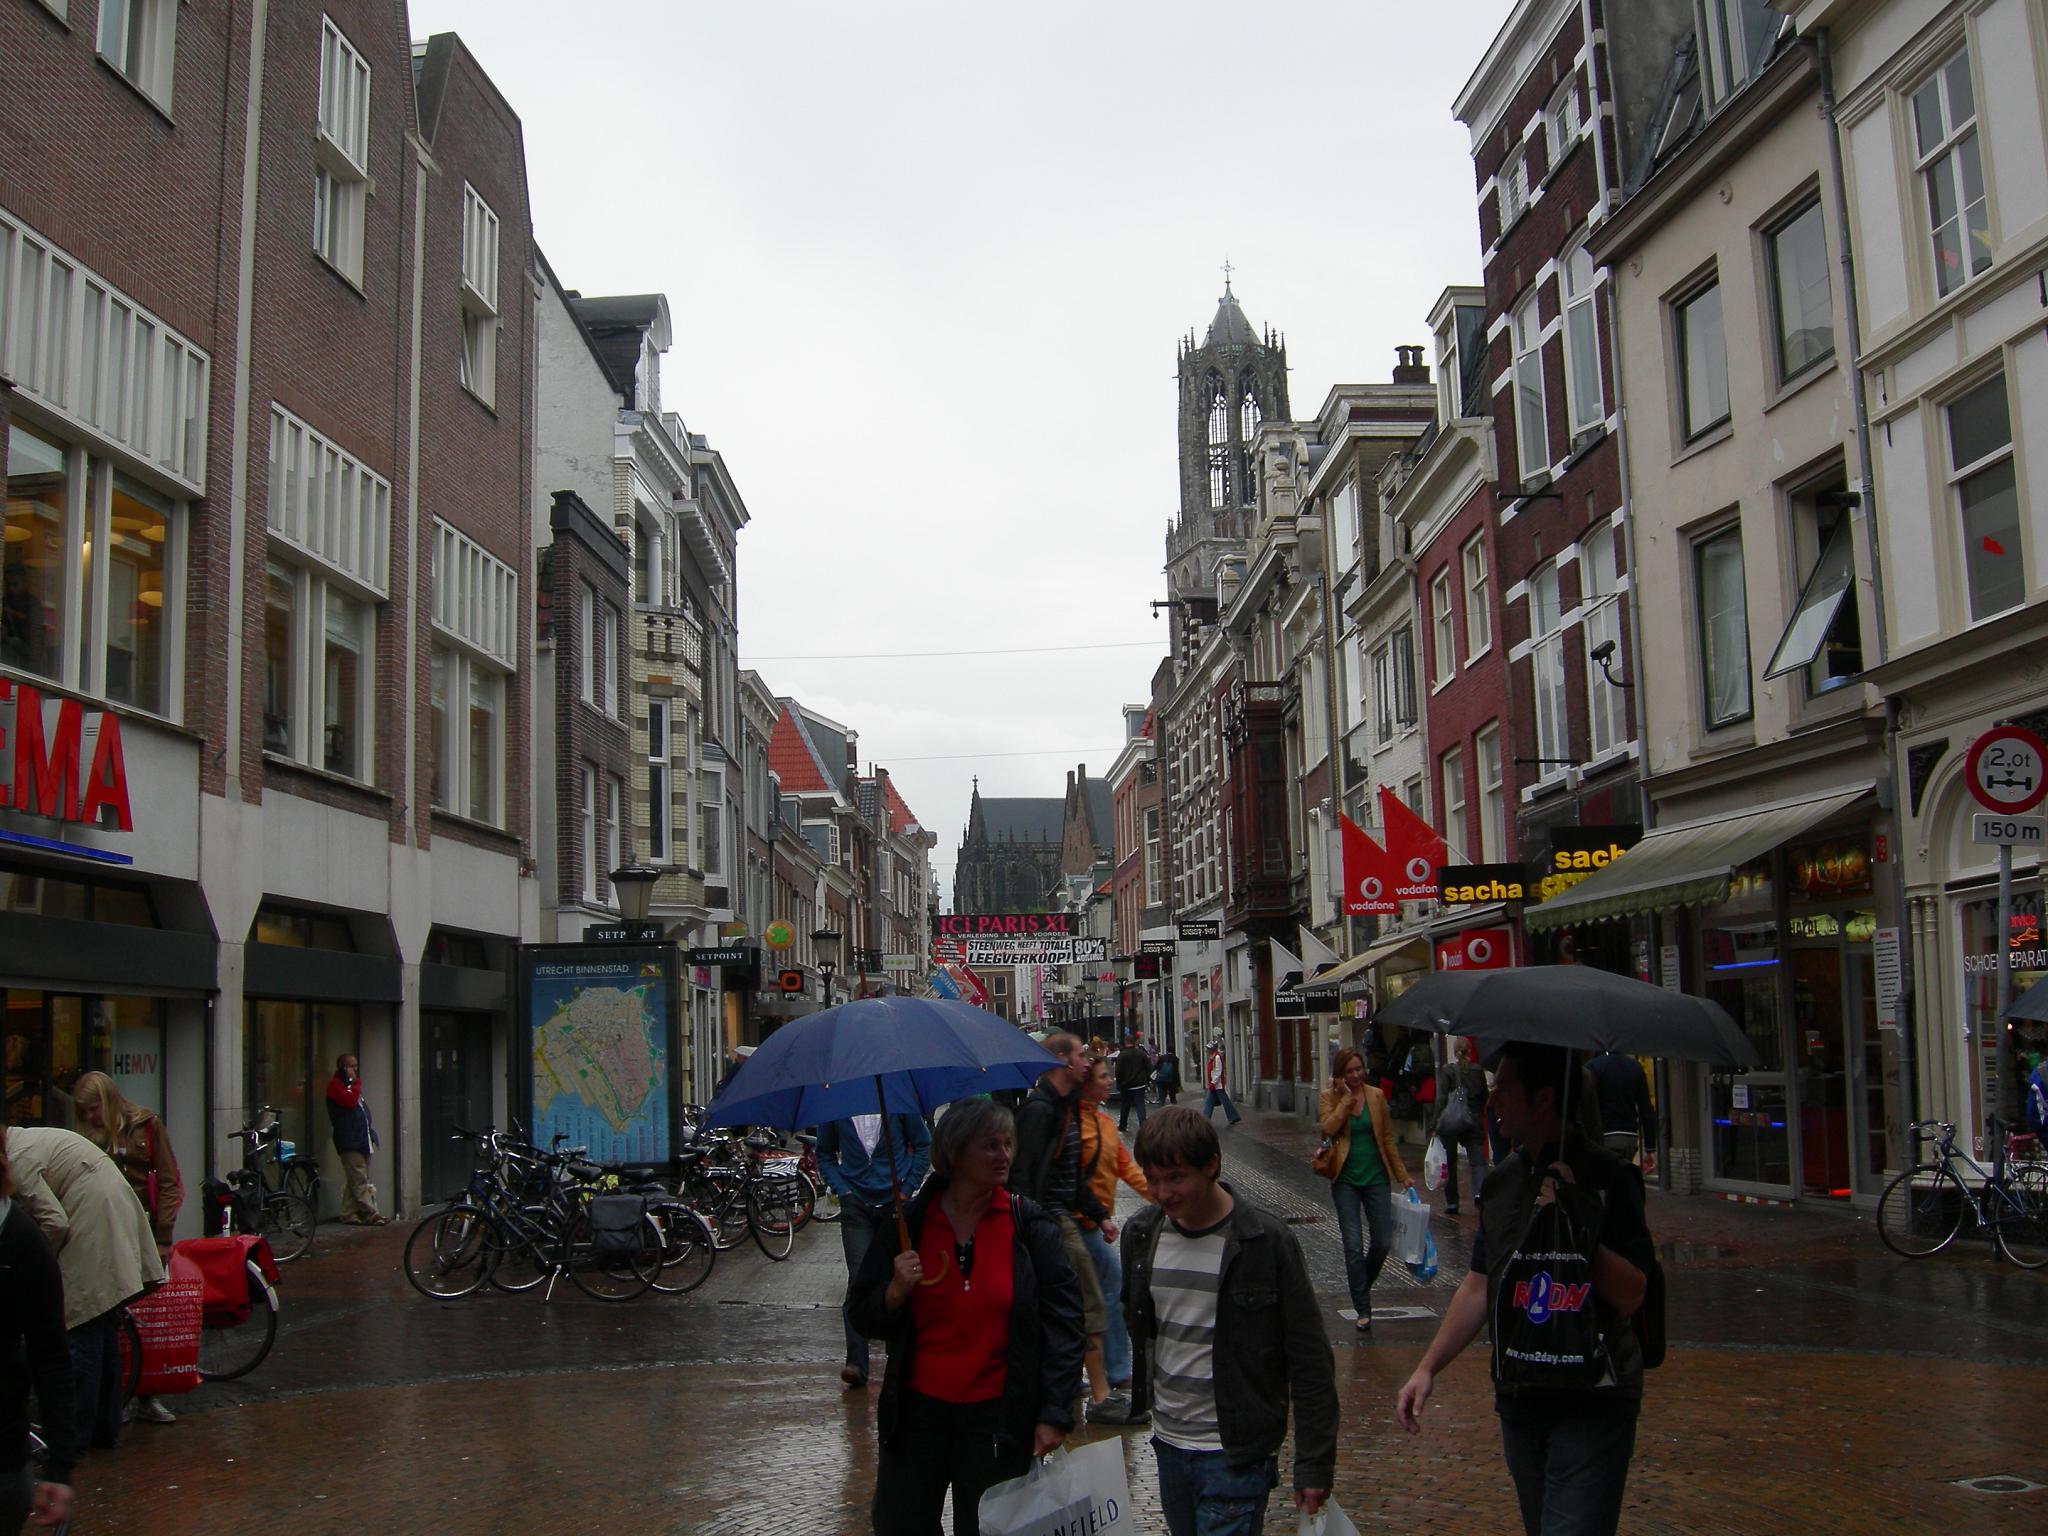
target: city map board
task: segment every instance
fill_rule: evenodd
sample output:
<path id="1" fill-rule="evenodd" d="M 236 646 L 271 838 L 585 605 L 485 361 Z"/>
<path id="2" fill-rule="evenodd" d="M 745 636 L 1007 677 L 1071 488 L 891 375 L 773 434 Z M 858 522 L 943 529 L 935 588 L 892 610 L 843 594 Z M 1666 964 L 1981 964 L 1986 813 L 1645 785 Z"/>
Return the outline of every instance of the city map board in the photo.
<path id="1" fill-rule="evenodd" d="M 529 1025 L 530 1115 L 534 1143 L 546 1149 L 560 1133 L 571 1146 L 587 1146 L 591 1160 L 607 1164 L 664 1162 L 673 1144 L 673 1069 L 676 1058 L 677 951 L 671 943 L 523 945 L 521 977 L 524 1013 Z"/>

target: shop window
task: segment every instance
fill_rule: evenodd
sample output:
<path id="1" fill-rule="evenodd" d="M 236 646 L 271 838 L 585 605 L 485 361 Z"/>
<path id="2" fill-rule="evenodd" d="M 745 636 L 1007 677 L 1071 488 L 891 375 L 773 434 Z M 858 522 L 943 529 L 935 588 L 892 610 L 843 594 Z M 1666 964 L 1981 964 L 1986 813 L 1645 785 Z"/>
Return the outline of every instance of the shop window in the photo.
<path id="1" fill-rule="evenodd" d="M 244 1095 L 249 1115 L 266 1106 L 275 1111 L 282 1136 L 296 1144 L 300 1155 L 318 1158 L 325 1204 L 322 1215 L 331 1214 L 346 1183 L 322 1107 L 327 1080 L 341 1054 L 359 1054 L 361 1033 L 359 1011 L 354 1004 L 292 1002 L 249 999 L 244 1015 Z"/>
<path id="2" fill-rule="evenodd" d="M 482 937 L 437 926 L 430 930 L 423 956 L 424 963 L 479 969 L 494 969 L 489 941 Z"/>
<path id="3" fill-rule="evenodd" d="M 1965 1025 L 1980 1076 L 1980 1103 L 1991 1106 L 2000 1101 L 1996 1075 L 1997 1039 L 1997 980 L 2000 944 L 1999 905 L 1995 894 L 1957 902 L 1961 933 Z M 2022 881 L 2015 886 L 2007 933 L 2014 997 L 2048 977 L 2048 941 L 2044 941 L 2043 892 L 2038 882 Z M 2034 1053 L 2048 1054 L 2048 1024 L 2012 1017 L 2014 1047 L 2022 1075 Z"/>
<path id="4" fill-rule="evenodd" d="M 1977 114 L 1968 49 L 1952 54 L 1911 96 L 1916 165 L 1921 177 L 1937 294 L 1945 296 L 1991 265 L 1988 199 L 1977 129 Z"/>
<path id="5" fill-rule="evenodd" d="M 1963 563 L 1970 618 L 1977 621 L 2018 606 L 2026 594 L 2021 527 L 2010 416 L 2005 381 L 2002 372 L 1966 392 L 1949 405 L 1946 412 L 1949 440 L 1950 482 L 1960 516 Z"/>
<path id="6" fill-rule="evenodd" d="M 1792 1112 L 1779 1001 L 1780 944 L 1774 918 L 1774 887 L 1768 859 L 1733 871 L 1725 901 L 1699 909 L 1699 973 L 1702 994 L 1726 1009 L 1757 1052 L 1758 1066 L 1747 1073 L 1714 1072 L 1708 1078 L 1708 1099 L 1714 1174 L 1720 1179 L 1770 1187 L 1789 1187 L 1792 1176 L 1788 1115 Z"/>
<path id="7" fill-rule="evenodd" d="M 107 1073 L 129 1100 L 161 1114 L 163 1107 L 163 1005 L 160 999 L 51 993 L 29 989 L 11 989 L 0 994 L 0 1052 L 5 1123 L 78 1128 L 70 1092 L 79 1075 L 87 1070 Z"/>
<path id="8" fill-rule="evenodd" d="M 1805 669 L 1808 696 L 1819 696 L 1853 680 L 1863 669 L 1858 610 L 1854 585 L 1853 511 L 1837 480 L 1829 490 L 1802 493 L 1791 500 L 1791 531 L 1802 584 L 1790 616 L 1763 676 L 1767 679 Z"/>
<path id="9" fill-rule="evenodd" d="M 314 142 L 316 164 L 312 242 L 317 255 L 359 287 L 363 280 L 365 218 L 368 193 L 370 67 L 330 18 L 323 18 L 317 127 Z"/>
<path id="10" fill-rule="evenodd" d="M 347 920 L 339 916 L 265 904 L 260 908 L 249 935 L 249 942 L 354 953 L 356 947 Z"/>
<path id="11" fill-rule="evenodd" d="M 1695 595 L 1706 728 L 1715 729 L 1748 718 L 1751 712 L 1751 682 L 1740 528 L 1732 528 L 1694 544 Z"/>
<path id="12" fill-rule="evenodd" d="M 158 927 L 153 903 L 147 888 L 135 885 L 60 877 L 34 872 L 0 870 L 0 911 L 144 927 Z"/>
<path id="13" fill-rule="evenodd" d="M 179 0 L 100 0 L 97 48 L 100 57 L 166 113 L 171 110 Z"/>

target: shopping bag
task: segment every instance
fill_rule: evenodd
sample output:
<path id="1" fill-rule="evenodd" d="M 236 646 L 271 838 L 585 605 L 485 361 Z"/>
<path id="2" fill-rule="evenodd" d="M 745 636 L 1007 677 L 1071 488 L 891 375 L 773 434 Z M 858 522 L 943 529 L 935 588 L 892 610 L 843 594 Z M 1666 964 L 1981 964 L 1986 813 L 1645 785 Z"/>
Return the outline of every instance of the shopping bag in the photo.
<path id="1" fill-rule="evenodd" d="M 1411 1274 L 1420 1281 L 1427 1282 L 1434 1278 L 1438 1268 L 1436 1247 L 1433 1237 L 1425 1229 L 1423 1258 L 1420 1262 L 1407 1264 Z"/>
<path id="2" fill-rule="evenodd" d="M 204 1305 L 205 1279 L 200 1267 L 185 1255 L 173 1251 L 167 1262 L 165 1283 L 127 1305 L 143 1351 L 137 1394 L 152 1397 L 190 1393 L 200 1382 L 198 1360 Z"/>
<path id="3" fill-rule="evenodd" d="M 1298 1520 L 1297 1536 L 1359 1536 L 1358 1528 L 1343 1512 L 1333 1499 L 1327 1499 L 1315 1515 L 1302 1514 Z"/>
<path id="4" fill-rule="evenodd" d="M 1429 1240 L 1428 1227 L 1429 1208 L 1420 1202 L 1419 1198 L 1411 1188 L 1405 1200 L 1392 1201 L 1396 1222 L 1395 1257 L 1405 1264 L 1418 1265 L 1423 1262 Z"/>
<path id="5" fill-rule="evenodd" d="M 990 1487 L 979 1500 L 979 1520 L 982 1536 L 1064 1536 L 1081 1531 L 1093 1536 L 1135 1536 L 1121 1438 L 1109 1438 L 1070 1452 L 1060 1448 L 1033 1464 L 1023 1476 Z"/>
<path id="6" fill-rule="evenodd" d="M 1613 1378 L 1599 1322 L 1594 1291 L 1593 1242 L 1556 1201 L 1539 1207 L 1492 1291 L 1495 1383 L 1512 1388 L 1535 1389 L 1591 1388 L 1611 1384 Z"/>
<path id="7" fill-rule="evenodd" d="M 1444 1144 L 1440 1136 L 1432 1136 L 1424 1160 L 1424 1183 L 1431 1192 L 1443 1186 L 1446 1180 L 1448 1159 Z"/>

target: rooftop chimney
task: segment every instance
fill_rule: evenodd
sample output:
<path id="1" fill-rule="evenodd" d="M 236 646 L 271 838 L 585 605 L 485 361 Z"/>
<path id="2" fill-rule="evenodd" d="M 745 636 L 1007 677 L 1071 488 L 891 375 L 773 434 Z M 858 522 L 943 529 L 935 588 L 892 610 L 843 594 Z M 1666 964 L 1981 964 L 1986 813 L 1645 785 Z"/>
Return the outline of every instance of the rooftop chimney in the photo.
<path id="1" fill-rule="evenodd" d="M 1397 350 L 1397 364 L 1393 371 L 1392 382 L 1398 385 L 1428 385 L 1430 381 L 1430 371 L 1424 359 L 1424 349 L 1419 346 L 1399 346 Z"/>

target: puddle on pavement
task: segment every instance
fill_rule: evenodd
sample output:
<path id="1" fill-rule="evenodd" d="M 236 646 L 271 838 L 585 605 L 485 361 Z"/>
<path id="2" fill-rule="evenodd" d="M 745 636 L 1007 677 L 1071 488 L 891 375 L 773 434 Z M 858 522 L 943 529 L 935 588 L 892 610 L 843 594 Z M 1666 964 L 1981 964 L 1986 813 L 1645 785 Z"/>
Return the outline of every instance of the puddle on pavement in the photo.
<path id="1" fill-rule="evenodd" d="M 1735 1250 L 1718 1244 L 1681 1241 L 1661 1241 L 1657 1245 L 1660 1259 L 1665 1263 L 1680 1262 L 1696 1262 L 1733 1256 Z"/>

